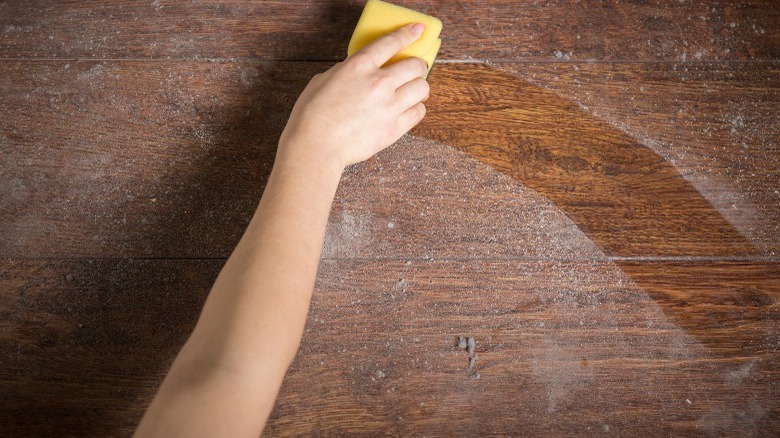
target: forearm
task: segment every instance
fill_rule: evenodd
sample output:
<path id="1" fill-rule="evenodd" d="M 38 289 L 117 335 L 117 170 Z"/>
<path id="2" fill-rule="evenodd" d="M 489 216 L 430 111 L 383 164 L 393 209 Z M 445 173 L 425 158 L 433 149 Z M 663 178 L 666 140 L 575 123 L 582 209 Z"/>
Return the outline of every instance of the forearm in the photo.
<path id="1" fill-rule="evenodd" d="M 411 24 L 386 35 L 310 81 L 296 103 L 282 135 L 274 167 L 257 210 L 245 233 L 215 282 L 193 333 L 178 356 L 137 430 L 137 436 L 257 436 L 265 424 L 287 368 L 295 356 L 303 332 L 318 265 L 330 207 L 344 167 L 367 159 L 399 138 L 421 120 L 426 111 L 422 102 L 428 95 L 427 64 L 419 58 L 409 58 L 381 68 L 395 55 L 418 39 L 423 30 L 421 24 Z"/>
<path id="2" fill-rule="evenodd" d="M 156 405 L 176 409 L 182 418 L 200 410 L 218 410 L 223 406 L 232 406 L 235 411 L 219 415 L 236 417 L 234 423 L 246 426 L 254 420 L 255 425 L 247 430 L 229 430 L 232 435 L 261 429 L 270 410 L 287 368 L 294 357 L 304 328 L 319 261 L 329 211 L 343 168 L 337 161 L 325 159 L 307 151 L 308 156 L 296 153 L 299 147 L 286 147 L 278 156 L 257 210 L 242 238 L 219 275 L 209 295 L 196 328 L 177 358 L 147 416 L 153 419 L 157 413 Z M 201 432 L 225 432 L 210 429 L 208 414 L 186 421 L 205 422 L 193 430 Z M 223 393 L 221 398 L 198 397 L 200 393 Z M 216 406 L 202 405 L 204 400 Z"/>
<path id="3" fill-rule="evenodd" d="M 221 345 L 220 359 L 230 365 L 267 361 L 269 355 L 279 355 L 283 359 L 292 360 L 304 325 L 313 288 L 329 212 L 343 169 L 341 163 L 308 152 L 295 153 L 303 148 L 289 147 L 279 149 L 292 153 L 280 152 L 257 210 L 244 235 L 217 279 L 207 302 L 198 328 L 194 335 L 210 344 Z M 317 149 L 312 145 L 304 145 L 308 149 Z"/>

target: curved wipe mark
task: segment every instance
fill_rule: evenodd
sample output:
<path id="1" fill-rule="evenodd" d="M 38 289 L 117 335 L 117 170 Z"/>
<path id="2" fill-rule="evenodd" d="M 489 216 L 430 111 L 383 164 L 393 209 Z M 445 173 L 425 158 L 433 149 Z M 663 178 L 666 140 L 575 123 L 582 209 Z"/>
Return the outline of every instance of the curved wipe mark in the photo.
<path id="1" fill-rule="evenodd" d="M 757 256 L 760 252 L 744 237 L 667 161 L 623 132 L 589 114 L 576 105 L 550 91 L 528 83 L 514 76 L 481 66 L 441 65 L 432 79 L 435 92 L 428 102 L 428 115 L 414 133 L 454 146 L 546 196 L 571 218 L 609 256 Z"/>

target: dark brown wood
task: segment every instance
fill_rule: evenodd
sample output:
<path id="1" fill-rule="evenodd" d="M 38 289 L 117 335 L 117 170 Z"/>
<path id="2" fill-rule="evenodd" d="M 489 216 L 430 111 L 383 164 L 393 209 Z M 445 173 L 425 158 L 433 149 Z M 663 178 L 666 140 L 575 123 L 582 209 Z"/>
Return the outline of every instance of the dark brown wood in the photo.
<path id="1" fill-rule="evenodd" d="M 780 266 L 776 263 L 744 262 L 712 262 L 705 264 L 693 264 L 677 262 L 664 262 L 646 263 L 631 261 L 620 261 L 616 264 L 656 301 L 665 314 L 690 335 L 707 345 L 711 353 L 735 357 L 760 351 L 772 353 L 777 351 L 777 342 L 780 338 L 777 328 L 780 305 Z"/>
<path id="2" fill-rule="evenodd" d="M 777 112 L 779 75 L 774 63 L 698 65 L 692 73 L 657 64 L 559 66 L 530 64 L 523 77 L 480 66 L 439 65 L 433 74 L 428 118 L 410 137 L 367 163 L 349 170 L 335 203 L 326 257 L 455 258 L 509 257 L 700 256 L 776 255 L 780 250 L 780 186 Z M 330 64 L 261 63 L 61 62 L 2 62 L 6 76 L 0 77 L 0 197 L 0 255 L 7 257 L 226 257 L 239 237 L 258 200 L 290 107 L 310 76 Z M 703 97 L 695 116 L 703 125 L 688 123 L 690 119 L 667 122 L 665 114 L 676 114 L 679 101 L 692 103 L 704 83 L 719 92 Z M 454 145 L 539 192 L 533 192 L 449 149 Z M 594 110 L 574 104 L 589 93 L 604 96 L 593 100 Z M 698 78 L 682 96 L 678 85 L 688 73 Z M 636 126 L 646 120 L 641 136 L 615 123 L 617 119 Z M 632 95 L 620 83 L 649 88 L 653 93 Z M 743 114 L 737 134 L 732 132 L 734 114 Z M 730 102 L 747 102 L 735 113 Z M 707 125 L 712 137 L 700 132 Z"/>
<path id="3" fill-rule="evenodd" d="M 34 256 L 183 256 L 194 257 L 223 256 L 234 246 L 255 207 L 274 156 L 276 143 L 295 99 L 318 67 L 296 68 L 297 64 L 217 64 L 119 63 L 71 62 L 37 63 L 2 63 L 4 74 L 0 82 L 0 133 L 3 201 L 0 205 L 0 248 L 3 255 Z M 155 230 L 166 230 L 163 236 Z"/>
<path id="4" fill-rule="evenodd" d="M 402 4 L 442 18 L 444 45 L 430 79 L 432 90 L 425 122 L 396 145 L 346 172 L 334 203 L 306 333 L 267 428 L 267 436 L 344 435 L 480 436 L 484 435 L 775 436 L 780 430 L 780 146 L 780 5 L 774 1 L 533 2 L 509 0 L 471 2 L 410 0 Z M 292 105 L 309 78 L 342 57 L 364 1 L 156 1 L 47 2 L 36 0 L 0 3 L 0 433 L 4 436 L 129 436 L 195 322 L 208 290 L 255 208 L 274 157 L 275 145 Z"/>
<path id="5" fill-rule="evenodd" d="M 431 81 L 436 90 L 428 104 L 429 115 L 417 130 L 418 134 L 456 147 L 539 192 L 557 205 L 596 243 L 608 254 L 626 256 L 655 255 L 757 255 L 761 252 L 714 208 L 671 162 L 666 160 L 647 146 L 556 93 L 517 77 L 486 67 L 452 65 L 438 71 Z M 777 162 L 778 149 L 774 145 L 760 151 Z M 777 207 L 767 207 L 776 218 Z M 771 170 L 770 180 L 776 180 L 775 171 Z M 772 199 L 778 195 L 769 189 Z"/>
<path id="6" fill-rule="evenodd" d="M 352 432 L 415 435 L 557 434 L 572 435 L 610 432 L 628 436 L 650 431 L 661 434 L 755 434 L 780 428 L 778 373 L 777 330 L 780 271 L 777 264 L 743 265 L 689 263 L 667 264 L 635 264 L 632 271 L 649 277 L 668 267 L 688 275 L 681 278 L 711 277 L 703 286 L 685 282 L 676 292 L 678 297 L 691 296 L 689 303 L 652 299 L 664 287 L 661 279 L 651 293 L 633 284 L 612 263 L 475 261 L 469 262 L 388 263 L 341 261 L 324 264 L 300 354 L 287 379 L 268 430 L 273 435 Z M 742 314 L 741 323 L 728 339 L 706 329 L 694 330 L 700 337 L 690 336 L 691 319 L 681 328 L 676 321 L 687 311 L 694 315 L 710 311 L 707 296 L 739 295 L 734 287 L 743 287 L 764 298 L 761 307 L 741 300 L 719 301 L 719 314 Z M 476 360 L 469 369 L 468 353 L 456 347 L 459 335 L 476 339 Z M 723 343 L 743 349 L 716 349 Z"/>
<path id="7" fill-rule="evenodd" d="M 144 1 L 54 2 L 37 0 L 5 2 L 0 7 L 0 58 L 160 58 L 189 59 L 212 58 L 258 58 L 270 60 L 339 60 L 344 58 L 349 39 L 362 9 L 363 1 L 309 0 L 249 2 L 239 0 L 186 2 L 165 0 Z M 409 0 L 397 3 L 440 17 L 444 25 L 441 59 L 458 60 L 672 60 L 676 61 L 765 59 L 778 59 L 780 55 L 780 6 L 773 0 L 679 2 L 675 0 L 644 2 L 613 2 L 568 0 L 557 2 L 531 2 L 519 0 L 498 0 L 489 2 Z"/>
<path id="8" fill-rule="evenodd" d="M 202 303 L 223 261 L 176 262 L 115 260 L 103 261 L 79 261 L 31 262 L 2 261 L 0 265 L 0 390 L 3 402 L 0 411 L 0 431 L 7 436 L 129 436 L 149 403 L 171 362 L 193 328 Z"/>
<path id="9" fill-rule="evenodd" d="M 304 434 L 480 435 L 485 434 L 599 434 L 640 435 L 649 431 L 666 435 L 710 434 L 757 435 L 780 428 L 780 400 L 777 321 L 780 316 L 780 266 L 776 263 L 639 262 L 615 264 L 607 261 L 441 261 L 335 260 L 322 263 L 302 347 L 285 383 L 267 430 L 269 436 Z M 61 261 L 0 261 L 0 391 L 3 395 L 0 428 L 8 436 L 91 435 L 129 435 L 180 345 L 184 342 L 222 261 L 59 260 Z M 469 368 L 469 353 L 457 347 L 458 336 L 474 337 L 476 359 Z M 707 314 L 716 314 L 719 325 L 706 320 Z M 644 280 L 640 288 L 627 274 Z"/>
<path id="10" fill-rule="evenodd" d="M 780 191 L 773 189 L 780 186 L 780 63 L 762 65 L 758 71 L 742 63 L 694 63 L 638 65 L 632 64 L 502 64 L 497 67 L 530 82 L 552 90 L 561 97 L 575 102 L 587 112 L 630 136 L 662 157 L 679 171 L 713 207 L 743 235 L 767 254 L 780 254 Z"/>

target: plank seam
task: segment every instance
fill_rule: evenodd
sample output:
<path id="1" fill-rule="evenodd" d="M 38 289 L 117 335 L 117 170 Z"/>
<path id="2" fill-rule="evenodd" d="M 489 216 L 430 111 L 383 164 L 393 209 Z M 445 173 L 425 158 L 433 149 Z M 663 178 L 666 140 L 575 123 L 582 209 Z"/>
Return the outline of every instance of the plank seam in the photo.
<path id="1" fill-rule="evenodd" d="M 765 257 L 717 256 L 606 256 L 602 258 L 550 258 L 528 257 L 492 258 L 441 258 L 399 257 L 376 258 L 368 257 L 337 257 L 321 258 L 320 261 L 328 262 L 335 261 L 414 262 L 695 262 L 766 262 L 775 263 L 780 262 L 780 257 L 770 256 Z M 11 262 L 34 261 L 221 261 L 226 262 L 228 257 L 4 257 L 3 261 Z"/>
<path id="2" fill-rule="evenodd" d="M 724 64 L 780 64 L 780 59 L 727 60 L 688 60 L 684 61 L 674 60 L 602 60 L 590 59 L 578 60 L 574 59 L 568 60 L 528 59 L 517 60 L 509 59 L 437 59 L 434 64 L 455 64 L 478 65 L 507 64 L 559 64 L 563 65 L 580 64 L 666 64 L 689 65 Z M 305 60 L 299 59 L 242 57 L 238 58 L 205 58 L 201 57 L 193 58 L 84 58 L 78 57 L 46 58 L 26 58 L 0 57 L 0 62 L 161 62 L 216 63 L 271 62 L 334 63 L 342 61 L 337 59 L 311 59 Z"/>

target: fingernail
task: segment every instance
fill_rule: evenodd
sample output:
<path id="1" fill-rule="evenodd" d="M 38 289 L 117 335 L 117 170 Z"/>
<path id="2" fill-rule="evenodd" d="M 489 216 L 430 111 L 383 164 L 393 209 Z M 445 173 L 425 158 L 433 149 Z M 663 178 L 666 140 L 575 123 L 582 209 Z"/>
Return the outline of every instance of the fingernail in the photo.
<path id="1" fill-rule="evenodd" d="M 425 28 L 425 25 L 421 23 L 417 23 L 413 25 L 412 24 L 411 30 L 414 35 L 421 35 Z"/>

